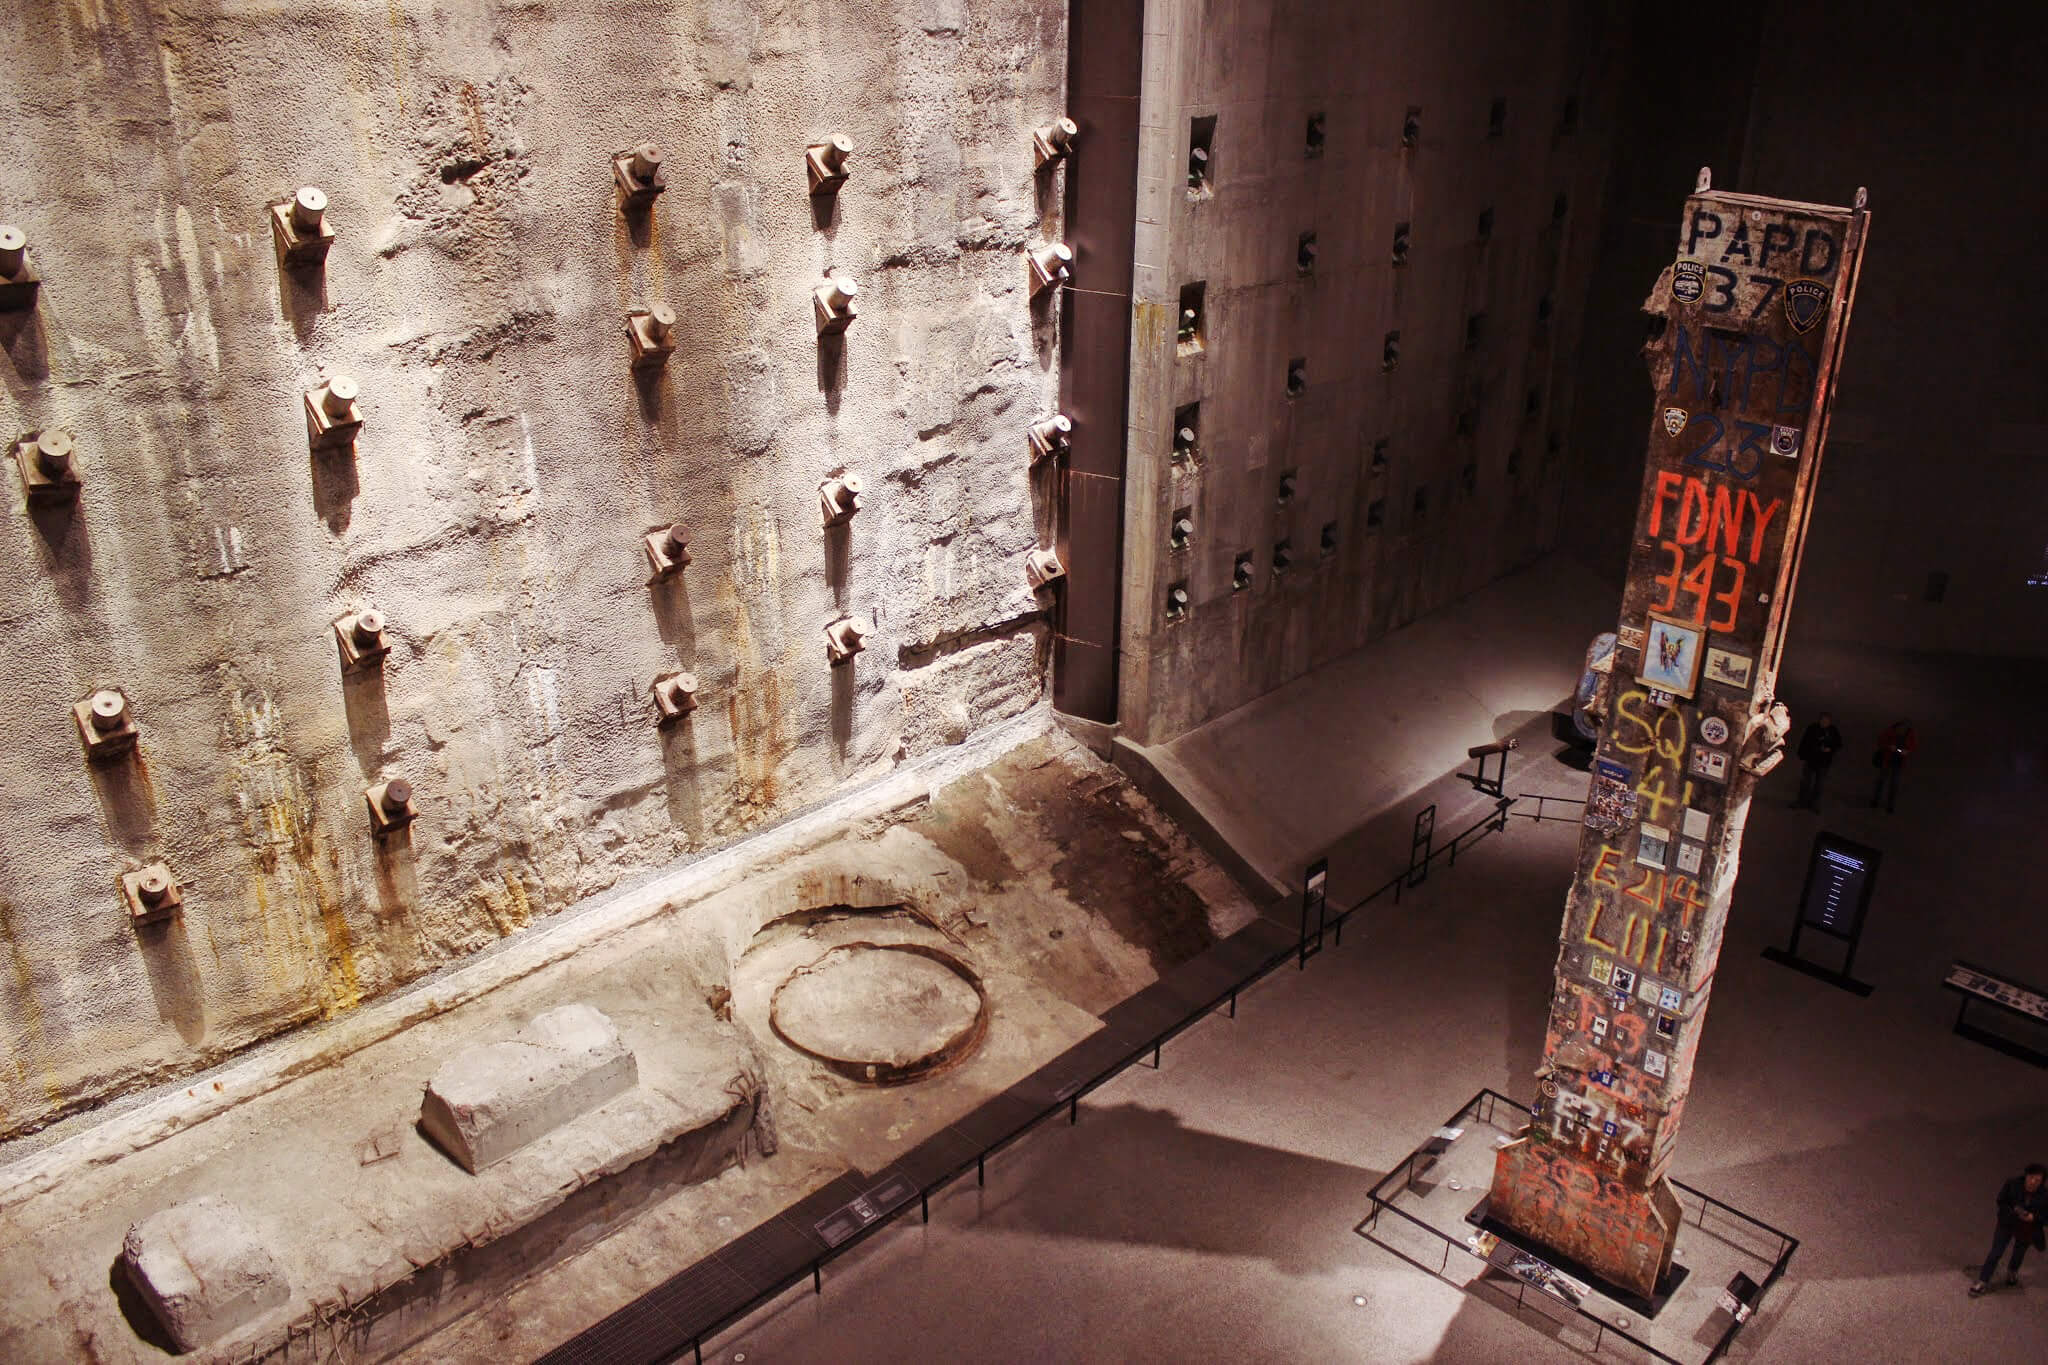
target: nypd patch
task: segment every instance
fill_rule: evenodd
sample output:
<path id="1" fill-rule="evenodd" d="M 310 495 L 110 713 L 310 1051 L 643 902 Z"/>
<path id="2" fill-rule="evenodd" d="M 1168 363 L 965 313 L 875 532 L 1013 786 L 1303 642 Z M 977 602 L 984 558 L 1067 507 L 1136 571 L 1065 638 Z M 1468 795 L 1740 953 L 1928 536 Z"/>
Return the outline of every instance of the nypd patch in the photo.
<path id="1" fill-rule="evenodd" d="M 1705 263 L 1695 260 L 1681 259 L 1674 263 L 1670 291 L 1672 296 L 1682 302 L 1689 303 L 1697 302 L 1703 295 L 1706 268 Z"/>

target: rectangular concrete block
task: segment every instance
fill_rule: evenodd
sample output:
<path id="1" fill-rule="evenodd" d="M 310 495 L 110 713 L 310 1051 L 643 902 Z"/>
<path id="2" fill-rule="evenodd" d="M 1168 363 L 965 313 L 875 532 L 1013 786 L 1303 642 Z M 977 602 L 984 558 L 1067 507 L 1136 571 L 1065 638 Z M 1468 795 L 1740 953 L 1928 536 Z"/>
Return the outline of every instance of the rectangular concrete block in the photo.
<path id="1" fill-rule="evenodd" d="M 592 1006 L 579 1003 L 557 1007 L 538 1016 L 511 1040 L 478 1046 L 459 1053 L 440 1068 L 427 1086 L 419 1122 L 423 1131 L 468 1171 L 477 1172 L 637 1085 L 637 1064 L 609 1018 Z"/>
<path id="2" fill-rule="evenodd" d="M 287 1302 L 290 1288 L 281 1269 L 241 1210 L 224 1199 L 210 1195 L 166 1208 L 131 1227 L 124 1241 L 123 1259 L 128 1278 L 181 1351 L 191 1351 L 226 1336 Z"/>

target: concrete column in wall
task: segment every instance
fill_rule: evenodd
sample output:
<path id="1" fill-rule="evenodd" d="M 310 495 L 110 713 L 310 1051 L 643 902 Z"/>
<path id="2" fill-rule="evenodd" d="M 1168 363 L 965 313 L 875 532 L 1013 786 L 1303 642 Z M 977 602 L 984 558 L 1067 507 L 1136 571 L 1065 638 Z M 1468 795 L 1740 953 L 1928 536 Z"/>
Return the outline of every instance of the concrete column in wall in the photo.
<path id="1" fill-rule="evenodd" d="M 1633 1294 L 1652 1297 L 1669 1274 L 1681 1208 L 1666 1174 L 1690 1085 L 1754 782 L 1780 760 L 1787 718 L 1773 696 L 1793 588 L 1815 491 L 1833 384 L 1861 262 L 1866 216 L 1862 206 L 1835 208 L 1706 190 L 1704 178 L 1687 205 L 1676 255 L 1644 307 L 1664 323 L 1648 350 L 1656 395 L 1613 669 L 1611 701 L 1601 729 L 1573 883 L 1568 893 L 1540 1086 L 1529 1129 L 1499 1153 L 1488 1216 Z"/>
<path id="2" fill-rule="evenodd" d="M 1136 192 L 1138 120 L 1145 0 L 1073 0 L 1069 12 L 1068 114 L 1081 126 L 1077 152 L 1065 160 L 1066 236 L 1079 262 L 1076 281 L 1062 292 L 1061 407 L 1076 423 L 1059 484 L 1061 556 L 1068 569 L 1054 649 L 1054 705 L 1063 712 L 1104 724 L 1117 720 L 1119 603 L 1123 573 L 1123 493 Z"/>

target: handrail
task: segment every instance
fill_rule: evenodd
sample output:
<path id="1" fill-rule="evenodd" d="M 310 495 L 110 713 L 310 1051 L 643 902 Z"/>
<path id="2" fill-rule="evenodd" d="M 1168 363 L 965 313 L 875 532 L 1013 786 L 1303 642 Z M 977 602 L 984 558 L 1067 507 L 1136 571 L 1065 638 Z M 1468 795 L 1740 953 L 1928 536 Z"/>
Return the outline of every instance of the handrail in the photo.
<path id="1" fill-rule="evenodd" d="M 1486 1259 L 1438 1228 L 1394 1205 L 1391 1191 L 1398 1179 L 1402 1189 L 1412 1185 L 1416 1164 L 1425 1152 L 1417 1147 L 1392 1168 L 1368 1192 L 1370 1211 L 1353 1230 L 1426 1272 L 1431 1268 L 1391 1243 L 1369 1236 L 1383 1213 L 1391 1213 L 1443 1242 L 1443 1254 L 1435 1274 L 1443 1279 L 1453 1248 L 1482 1261 Z M 1776 1252 L 1769 1260 L 1771 1266 L 1751 1299 L 1752 1308 L 1759 1306 L 1768 1290 L 1783 1274 L 1800 1240 L 1686 1183 L 1674 1179 L 1669 1183 L 1699 1202 L 1694 1224 L 1704 1229 L 1704 1215 L 1709 1206 L 1778 1240 Z M 1627 1330 L 1590 1313 L 1580 1305 L 1557 1301 L 1596 1327 L 1595 1353 L 1610 1332 L 1658 1360 L 1680 1365 L 1684 1363 Z M 1491 1126 L 1503 1128 L 1494 1117 L 1501 1102 L 1526 1115 L 1526 1109 L 1506 1095 L 1487 1087 L 1470 1098 L 1443 1125 L 1455 1126 L 1468 1114 Z M 1745 1320 L 1732 1317 L 1701 1364 L 1712 1365 L 1726 1352 Z M 1528 1283 L 1517 1277 L 1516 1308 L 1522 1308 Z M 1760 1261 L 1767 1259 L 1759 1253 L 1750 1253 Z"/>
<path id="2" fill-rule="evenodd" d="M 1458 855 L 1468 839 L 1475 844 L 1487 834 L 1504 831 L 1511 816 L 1519 815 L 1537 824 L 1546 820 L 1563 821 L 1568 817 L 1549 813 L 1550 804 L 1585 806 L 1585 798 L 1535 792 L 1523 792 L 1513 796 L 1502 796 L 1493 801 L 1490 811 L 1458 833 L 1443 847 L 1431 847 L 1418 864 L 1411 855 L 1411 865 L 1342 911 L 1319 922 L 1312 934 L 1304 920 L 1297 962 L 1301 968 L 1320 946 L 1323 931 L 1331 932 L 1334 946 L 1341 946 L 1343 925 L 1352 915 L 1391 891 L 1398 905 L 1402 892 L 1426 881 L 1428 868 L 1441 856 L 1447 856 L 1447 865 L 1454 866 Z M 1534 801 L 1534 811 L 1517 809 L 1521 802 Z"/>

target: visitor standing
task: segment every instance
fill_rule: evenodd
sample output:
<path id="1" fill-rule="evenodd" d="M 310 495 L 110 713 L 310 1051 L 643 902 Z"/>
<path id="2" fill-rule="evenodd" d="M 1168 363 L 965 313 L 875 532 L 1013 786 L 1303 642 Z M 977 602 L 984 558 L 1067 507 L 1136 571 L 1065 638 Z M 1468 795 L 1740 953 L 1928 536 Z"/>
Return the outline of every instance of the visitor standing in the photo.
<path id="1" fill-rule="evenodd" d="M 2004 1181 L 1997 1196 L 1997 1223 L 1991 1249 L 1969 1291 L 1972 1297 L 1983 1295 L 1993 1277 L 1998 1259 L 2010 1244 L 2011 1250 L 2005 1283 L 2009 1286 L 2018 1285 L 2017 1273 L 2028 1248 L 2044 1249 L 2044 1225 L 2048 1225 L 2048 1173 L 2048 1167 L 2037 1162 L 2027 1165 L 2022 1174 Z"/>
<path id="2" fill-rule="evenodd" d="M 1870 806 L 1876 809 L 1881 803 L 1889 814 L 1895 809 L 1900 774 L 1907 758 L 1917 747 L 1917 737 L 1909 719 L 1899 719 L 1881 733 L 1873 759 L 1877 774 Z"/>
<path id="3" fill-rule="evenodd" d="M 1816 720 L 1804 730 L 1797 753 L 1803 765 L 1799 794 L 1793 808 L 1817 811 L 1822 786 L 1835 755 L 1843 747 L 1843 738 L 1828 712 L 1821 712 Z"/>

